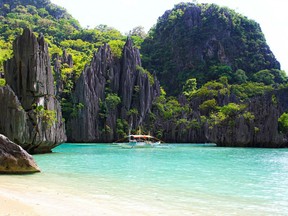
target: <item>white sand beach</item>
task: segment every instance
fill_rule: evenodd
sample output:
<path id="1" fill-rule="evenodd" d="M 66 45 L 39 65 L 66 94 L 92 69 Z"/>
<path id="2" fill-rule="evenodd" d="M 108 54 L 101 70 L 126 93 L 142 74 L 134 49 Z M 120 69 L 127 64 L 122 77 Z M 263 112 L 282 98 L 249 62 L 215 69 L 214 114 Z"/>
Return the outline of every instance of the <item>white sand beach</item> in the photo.
<path id="1" fill-rule="evenodd" d="M 130 206 L 125 205 L 125 208 L 121 208 L 121 204 L 117 203 L 108 197 L 102 196 L 95 196 L 95 199 L 90 200 L 77 197 L 75 195 L 49 191 L 43 191 L 40 189 L 37 191 L 34 190 L 30 191 L 22 191 L 17 188 L 9 189 L 5 188 L 1 188 L 0 195 L 0 215 L 3 216 L 52 216 L 50 215 L 58 216 L 76 216 L 81 215 L 85 216 L 100 215 L 110 216 L 119 215 L 148 215 L 147 210 L 152 213 L 150 208 L 145 210 L 132 205 Z"/>
<path id="2" fill-rule="evenodd" d="M 1 187 L 0 194 L 0 215 L 3 216 L 60 216 L 79 216 L 77 215 L 86 216 L 95 215 L 100 216 L 135 215 L 139 216 L 150 215 L 162 215 L 165 211 L 165 207 L 152 205 L 133 200 L 128 201 L 124 199 L 119 200 L 119 196 L 114 196 L 110 194 L 102 194 L 96 191 L 92 196 L 81 196 L 73 191 L 65 191 L 58 188 L 54 188 L 47 182 L 48 186 L 47 187 L 41 183 L 38 185 L 33 185 L 22 179 L 18 183 L 13 176 L 0 176 L 0 183 Z M 165 215 L 174 215 L 175 212 L 172 212 Z M 188 215 L 184 213 L 183 215 Z"/>
<path id="3" fill-rule="evenodd" d="M 18 189 L 13 189 L 1 188 L 0 195 L 0 215 L 9 216 L 32 216 L 61 215 L 117 215 L 117 213 L 110 210 L 109 206 L 101 205 L 92 202 L 88 200 L 81 200 L 68 194 L 63 194 L 55 192 L 43 191 L 40 190 L 36 191 L 22 191 Z"/>
<path id="4" fill-rule="evenodd" d="M 91 191 L 87 196 L 81 192 L 81 188 L 73 190 L 62 189 L 66 182 L 59 182 L 59 187 L 48 181 L 45 183 L 26 180 L 25 178 L 18 179 L 12 176 L 0 176 L 0 216 L 7 216 L 80 216 L 121 216 L 125 215 L 150 216 L 160 215 L 173 216 L 180 215 L 185 216 L 192 215 L 196 216 L 209 215 L 234 215 L 249 215 L 253 216 L 260 215 L 269 215 L 265 209 L 252 206 L 246 208 L 242 208 L 244 202 L 239 199 L 239 205 L 236 209 L 232 206 L 222 205 L 226 203 L 221 201 L 221 199 L 207 205 L 204 203 L 194 201 L 184 206 L 176 203 L 172 204 L 166 203 L 165 198 L 157 198 L 158 195 L 150 200 L 140 198 L 135 194 L 131 194 L 131 199 L 119 196 L 113 188 L 109 191 L 105 192 L 101 191 Z M 185 197 L 179 197 L 179 199 L 185 199 Z"/>
<path id="5" fill-rule="evenodd" d="M 12 196 L 7 194 L 8 195 L 3 195 L 3 194 L 0 190 L 0 215 L 7 216 L 34 216 L 41 215 L 36 213 L 32 206 L 27 205 L 20 201 L 15 197 L 12 198 Z"/>

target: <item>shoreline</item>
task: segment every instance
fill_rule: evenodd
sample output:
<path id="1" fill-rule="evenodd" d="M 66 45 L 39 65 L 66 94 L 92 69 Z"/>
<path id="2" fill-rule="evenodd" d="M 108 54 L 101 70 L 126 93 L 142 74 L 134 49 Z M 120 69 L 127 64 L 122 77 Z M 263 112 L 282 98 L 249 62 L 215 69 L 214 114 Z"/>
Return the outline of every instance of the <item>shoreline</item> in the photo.
<path id="1" fill-rule="evenodd" d="M 20 183 L 18 184 L 1 185 L 0 196 L 0 215 L 7 216 L 49 216 L 53 215 L 58 216 L 76 216 L 80 215 L 87 216 L 113 216 L 134 215 L 141 216 L 164 215 L 171 216 L 180 215 L 187 216 L 193 215 L 198 216 L 207 215 L 230 215 L 231 211 L 235 211 L 235 209 L 228 208 L 225 210 L 223 209 L 219 211 L 216 209 L 207 211 L 205 207 L 201 208 L 197 207 L 197 209 L 192 206 L 184 208 L 180 207 L 177 208 L 163 205 L 156 205 L 153 203 L 144 203 L 137 201 L 132 198 L 131 200 L 121 199 L 123 198 L 109 194 L 102 194 L 95 190 L 95 195 L 87 197 L 75 194 L 72 192 L 61 190 L 56 191 L 51 188 L 46 188 L 42 185 L 30 187 Z M 234 212 L 234 215 L 246 215 L 248 214 L 252 216 L 261 215 L 266 215 L 267 212 L 260 210 L 262 209 L 239 209 Z M 0 177 L 0 184 L 2 179 Z"/>
<path id="2" fill-rule="evenodd" d="M 159 208 L 152 205 L 151 206 L 131 199 L 131 200 L 122 199 L 110 193 L 105 194 L 97 191 L 91 196 L 82 196 L 82 194 L 75 194 L 74 192 L 63 190 L 58 188 L 46 187 L 42 184 L 36 185 L 26 184 L 23 182 L 15 183 L 15 179 L 10 182 L 8 181 L 12 176 L 2 176 L 5 178 L 0 178 L 0 183 L 1 187 L 0 194 L 0 215 L 7 216 L 49 216 L 53 215 L 58 216 L 76 216 L 80 215 L 87 216 L 112 216 L 135 215 L 139 216 L 156 215 L 160 215 L 165 213 L 163 208 Z M 168 212 L 166 215 L 175 215 Z"/>

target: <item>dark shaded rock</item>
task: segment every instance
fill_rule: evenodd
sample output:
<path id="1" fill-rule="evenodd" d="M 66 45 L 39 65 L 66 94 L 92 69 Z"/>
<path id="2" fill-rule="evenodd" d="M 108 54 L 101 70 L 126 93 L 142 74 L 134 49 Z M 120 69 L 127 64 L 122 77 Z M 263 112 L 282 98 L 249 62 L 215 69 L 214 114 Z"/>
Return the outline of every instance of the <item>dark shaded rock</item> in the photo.
<path id="1" fill-rule="evenodd" d="M 4 135 L 0 134 L 0 173 L 9 174 L 26 174 L 40 172 L 39 168 L 33 159 L 31 155 L 30 155 L 18 145 L 12 142 L 6 137 Z"/>
<path id="2" fill-rule="evenodd" d="M 5 87 L 1 88 L 0 95 L 1 101 L 7 101 L 1 107 L 1 112 L 8 114 L 0 117 L 0 132 L 8 136 L 13 141 L 21 145 L 26 150 L 31 153 L 43 153 L 50 152 L 52 148 L 66 141 L 65 128 L 62 119 L 61 107 L 54 94 L 54 81 L 51 71 L 50 60 L 48 52 L 48 46 L 41 34 L 38 39 L 35 36 L 29 29 L 25 29 L 22 35 L 15 40 L 13 45 L 14 57 L 5 63 L 5 76 L 7 83 L 10 87 Z"/>
<path id="3" fill-rule="evenodd" d="M 98 53 L 95 54 L 90 64 L 86 66 L 76 84 L 74 96 L 76 106 L 80 104 L 84 105 L 82 109 L 78 110 L 77 116 L 69 120 L 67 129 L 69 140 L 77 142 L 110 142 L 118 138 L 119 134 L 117 131 L 117 120 L 125 121 L 128 127 L 137 128 L 144 120 L 147 113 L 151 110 L 152 102 L 159 94 L 160 90 L 159 82 L 154 77 L 154 83 L 151 83 L 147 74 L 141 66 L 140 54 L 138 49 L 134 48 L 130 39 L 128 39 L 124 47 L 121 59 L 114 58 L 110 48 L 107 44 L 99 48 Z M 122 101 L 114 107 L 109 104 L 107 98 L 118 98 Z M 126 133 L 128 133 L 128 128 L 126 128 Z"/>

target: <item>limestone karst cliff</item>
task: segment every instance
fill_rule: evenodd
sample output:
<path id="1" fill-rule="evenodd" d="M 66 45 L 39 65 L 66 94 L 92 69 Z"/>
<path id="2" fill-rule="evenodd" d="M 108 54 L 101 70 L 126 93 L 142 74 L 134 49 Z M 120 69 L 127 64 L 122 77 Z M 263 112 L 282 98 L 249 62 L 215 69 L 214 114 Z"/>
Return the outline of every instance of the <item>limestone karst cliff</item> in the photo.
<path id="1" fill-rule="evenodd" d="M 204 84 L 208 81 L 217 79 L 223 75 L 228 76 L 231 80 L 236 81 L 235 73 L 240 69 L 244 72 L 248 80 L 253 80 L 253 75 L 260 70 L 269 69 L 280 69 L 280 65 L 267 44 L 263 33 L 258 23 L 230 9 L 213 4 L 196 4 L 190 3 L 180 3 L 174 6 L 173 10 L 167 10 L 158 20 L 156 25 L 152 29 L 142 45 L 141 52 L 143 56 L 143 66 L 151 71 L 155 70 L 158 77 L 162 85 L 168 94 L 176 95 L 180 93 L 185 82 L 188 78 L 195 77 L 200 85 Z M 173 82 L 177 79 L 177 83 Z"/>
<path id="2" fill-rule="evenodd" d="M 262 147 L 287 147 L 287 134 L 278 130 L 278 120 L 281 115 L 288 110 L 287 88 L 271 91 L 265 91 L 257 96 L 243 100 L 232 91 L 232 87 L 226 82 L 211 82 L 192 94 L 191 98 L 182 96 L 177 99 L 161 99 L 160 92 L 160 86 L 158 80 L 142 67 L 139 50 L 133 47 L 132 42 L 128 39 L 124 47 L 120 58 L 115 57 L 109 45 L 105 44 L 94 55 L 90 64 L 86 66 L 76 83 L 75 90 L 72 94 L 73 103 L 73 111 L 67 121 L 67 132 L 69 141 L 76 142 L 112 142 L 128 133 L 129 129 L 137 129 L 140 125 L 143 130 L 159 137 L 168 142 L 185 142 L 194 143 L 213 142 L 221 146 Z M 14 42 L 14 57 L 5 63 L 5 76 L 8 84 L 0 89 L 0 133 L 2 133 L 31 153 L 49 152 L 53 147 L 66 140 L 64 125 L 62 118 L 60 106 L 56 98 L 47 45 L 42 36 L 37 39 L 29 30 L 25 30 L 23 34 Z M 222 109 L 232 103 L 237 107 L 230 113 L 220 113 Z M 215 106 L 213 112 L 207 111 L 207 101 L 215 100 Z M 72 59 L 64 52 L 61 62 L 72 64 Z M 56 70 L 62 65 L 55 65 Z M 61 95 L 61 89 L 57 92 Z M 206 103 L 206 108 L 202 105 Z"/>
<path id="3" fill-rule="evenodd" d="M 242 100 L 233 93 L 227 92 L 223 95 L 223 89 L 216 91 L 212 100 L 211 95 L 207 97 L 203 95 L 194 97 L 189 101 L 182 97 L 179 98 L 180 106 L 185 108 L 178 112 L 177 117 L 165 118 L 156 107 L 152 110 L 157 116 L 152 124 L 145 126 L 150 128 L 156 134 L 160 132 L 161 138 L 167 142 L 186 143 L 215 143 L 219 146 L 232 147 L 254 147 L 273 148 L 288 147 L 288 136 L 287 132 L 279 130 L 279 119 L 282 114 L 288 111 L 288 95 L 287 97 L 288 88 L 284 88 L 278 90 L 270 91 L 258 96 L 246 100 Z M 215 106 L 211 105 L 214 100 Z M 207 101 L 211 103 L 208 105 Z"/>
<path id="4" fill-rule="evenodd" d="M 7 82 L 7 86 L 0 88 L 1 113 L 0 120 L 0 133 L 4 134 L 12 141 L 20 145 L 26 150 L 31 153 L 41 153 L 50 152 L 52 148 L 66 141 L 65 128 L 62 118 L 61 107 L 55 96 L 54 85 L 54 81 L 51 70 L 50 58 L 48 52 L 48 46 L 41 34 L 38 38 L 28 29 L 25 29 L 22 35 L 17 38 L 13 44 L 13 51 L 14 57 L 5 63 L 5 78 Z"/>
<path id="5" fill-rule="evenodd" d="M 145 117 L 151 109 L 153 100 L 159 95 L 160 89 L 159 83 L 156 78 L 147 72 L 141 67 L 141 63 L 139 50 L 133 47 L 130 39 L 128 39 L 123 49 L 122 56 L 120 59 L 114 57 L 108 44 L 106 44 L 100 48 L 93 58 L 90 64 L 86 66 L 76 84 L 74 95 L 74 104 L 78 109 L 77 115 L 69 119 L 67 130 L 69 140 L 76 142 L 111 142 L 123 135 L 123 133 L 128 133 L 129 128 L 136 128 L 141 125 Z"/>
<path id="6" fill-rule="evenodd" d="M 218 146 L 227 146 L 250 147 L 260 147 L 271 148 L 288 147 L 287 133 L 283 133 L 279 131 L 279 126 L 278 119 L 283 113 L 288 111 L 288 89 L 286 88 L 280 90 L 269 92 L 262 96 L 256 97 L 250 100 L 245 110 L 253 114 L 254 117 L 249 119 L 244 117 L 246 115 L 237 115 L 232 119 L 231 117 L 230 122 L 227 121 L 209 128 L 206 124 L 205 130 L 207 139 L 212 142 L 216 142 Z"/>
<path id="7" fill-rule="evenodd" d="M 211 4 L 180 3 L 162 15 L 145 39 L 131 32 L 131 37 L 141 52 L 142 62 L 138 51 L 128 39 L 120 57 L 113 54 L 113 49 L 122 47 L 124 38 L 117 30 L 103 26 L 93 29 L 81 28 L 77 21 L 69 18 L 65 11 L 53 6 L 55 10 L 51 10 L 50 4 L 41 4 L 32 0 L 15 2 L 6 0 L 4 6 L 0 1 L 1 25 L 1 52 L 5 58 L 10 58 L 10 39 L 20 32 L 19 25 L 24 26 L 28 24 L 38 33 L 42 32 L 49 40 L 49 47 L 53 53 L 52 63 L 54 67 L 55 83 L 50 73 L 50 62 L 42 35 L 37 39 L 26 31 L 15 43 L 14 58 L 6 63 L 5 76 L 8 85 L 0 88 L 0 131 L 31 152 L 46 152 L 64 140 L 65 136 L 58 102 L 54 98 L 60 100 L 66 124 L 69 141 L 76 142 L 109 142 L 123 137 L 131 127 L 135 131 L 140 125 L 143 132 L 152 134 L 168 142 L 215 142 L 221 146 L 239 146 L 278 147 L 285 146 L 287 136 L 278 130 L 278 117 L 288 110 L 281 104 L 288 100 L 278 95 L 287 83 L 287 77 L 284 71 L 280 71 L 280 65 L 267 44 L 259 24 L 232 10 Z M 264 90 L 261 95 L 250 97 L 244 101 L 234 94 L 231 89 L 236 88 L 241 92 L 247 87 L 251 92 L 259 90 L 252 87 L 255 85 Z M 203 91 L 199 90 L 210 81 L 218 81 L 224 77 L 228 79 L 229 89 L 218 88 L 221 84 L 217 83 L 215 90 L 211 86 Z M 183 97 L 185 83 L 194 77 L 197 81 L 191 92 L 193 98 Z M 222 110 L 232 102 L 237 109 L 235 113 L 223 115 Z M 159 81 L 145 69 L 156 74 L 166 93 L 160 89 Z M 0 79 L 0 85 L 4 85 L 6 80 Z M 276 90 L 272 96 L 268 99 L 272 89 Z M 100 47 L 96 55 L 91 53 Z M 4 59 L 0 60 L 0 71 Z M 205 96 L 212 93 L 213 98 Z M 84 68 L 93 56 L 92 61 Z"/>

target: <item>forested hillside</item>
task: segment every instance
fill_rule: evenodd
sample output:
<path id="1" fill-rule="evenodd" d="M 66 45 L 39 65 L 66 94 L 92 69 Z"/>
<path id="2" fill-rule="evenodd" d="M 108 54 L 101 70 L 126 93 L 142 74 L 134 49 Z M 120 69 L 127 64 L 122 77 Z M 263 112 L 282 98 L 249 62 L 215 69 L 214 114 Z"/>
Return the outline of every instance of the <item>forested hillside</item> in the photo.
<path id="1" fill-rule="evenodd" d="M 171 10 L 166 11 L 159 19 L 155 27 L 150 30 L 149 35 L 145 40 L 142 46 L 141 52 L 143 56 L 143 64 L 149 71 L 155 71 L 167 93 L 175 95 L 179 94 L 187 79 L 196 78 L 199 87 L 208 81 L 215 80 L 222 76 L 226 76 L 230 83 L 242 83 L 249 81 L 262 82 L 266 84 L 282 83 L 286 81 L 285 73 L 280 70 L 280 65 L 274 56 L 266 42 L 264 36 L 258 23 L 230 9 L 221 7 L 214 4 L 206 4 L 180 3 Z"/>
<path id="2" fill-rule="evenodd" d="M 24 28 L 29 28 L 38 34 L 43 34 L 49 45 L 49 49 L 51 57 L 55 52 L 61 55 L 64 48 L 67 52 L 72 55 L 74 64 L 72 69 L 79 75 L 82 71 L 86 63 L 88 63 L 92 58 L 93 53 L 102 45 L 105 43 L 109 43 L 115 53 L 121 51 L 124 45 L 126 38 L 116 29 L 101 24 L 93 29 L 86 29 L 80 26 L 78 21 L 76 20 L 63 8 L 51 3 L 49 0 L 18 0 L 14 1 L 6 0 L 0 0 L 0 71 L 3 71 L 3 61 L 9 58 L 11 54 L 12 42 L 16 36 L 21 34 Z M 141 42 L 141 38 L 134 35 L 135 42 L 139 44 Z"/>

